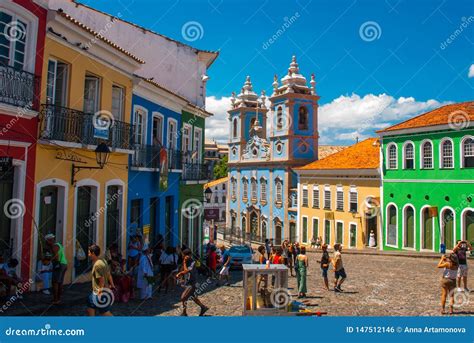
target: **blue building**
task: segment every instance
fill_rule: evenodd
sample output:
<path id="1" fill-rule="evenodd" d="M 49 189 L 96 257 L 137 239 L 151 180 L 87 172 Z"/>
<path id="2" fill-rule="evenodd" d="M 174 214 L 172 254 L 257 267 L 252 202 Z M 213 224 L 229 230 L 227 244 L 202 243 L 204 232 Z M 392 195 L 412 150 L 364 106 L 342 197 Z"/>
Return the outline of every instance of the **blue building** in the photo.
<path id="1" fill-rule="evenodd" d="M 230 125 L 229 156 L 229 186 L 227 227 L 252 241 L 264 241 L 267 237 L 278 244 L 284 239 L 297 240 L 296 196 L 297 176 L 291 169 L 316 160 L 318 155 L 318 96 L 316 96 L 314 75 L 312 75 L 309 87 L 304 76 L 300 74 L 296 58 L 293 56 L 287 75 L 282 78 L 280 85 L 275 75 L 273 85 L 273 92 L 269 99 L 270 105 L 267 109 L 265 92 L 260 97 L 254 92 L 249 76 L 239 95 L 232 94 L 231 108 L 228 112 Z"/>
<path id="2" fill-rule="evenodd" d="M 150 80 L 138 78 L 133 92 L 132 107 L 132 114 L 134 149 L 134 154 L 130 156 L 128 187 L 128 216 L 127 220 L 128 236 L 137 233 L 143 234 L 145 239 L 152 244 L 156 243 L 158 235 L 162 234 L 165 244 L 174 246 L 178 244 L 178 226 L 179 190 L 181 172 L 182 172 L 180 151 L 181 141 L 181 112 L 187 101 Z"/>

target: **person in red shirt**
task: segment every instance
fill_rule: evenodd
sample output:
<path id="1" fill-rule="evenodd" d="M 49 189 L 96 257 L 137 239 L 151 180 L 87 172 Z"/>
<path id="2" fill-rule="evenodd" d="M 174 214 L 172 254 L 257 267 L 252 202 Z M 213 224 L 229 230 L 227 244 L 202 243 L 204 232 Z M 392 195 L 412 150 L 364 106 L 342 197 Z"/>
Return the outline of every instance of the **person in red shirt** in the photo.
<path id="1" fill-rule="evenodd" d="M 210 248 L 210 250 L 208 256 L 208 262 L 207 264 L 210 270 L 212 278 L 213 277 L 215 277 L 217 266 L 217 257 L 216 248 L 213 244 Z"/>

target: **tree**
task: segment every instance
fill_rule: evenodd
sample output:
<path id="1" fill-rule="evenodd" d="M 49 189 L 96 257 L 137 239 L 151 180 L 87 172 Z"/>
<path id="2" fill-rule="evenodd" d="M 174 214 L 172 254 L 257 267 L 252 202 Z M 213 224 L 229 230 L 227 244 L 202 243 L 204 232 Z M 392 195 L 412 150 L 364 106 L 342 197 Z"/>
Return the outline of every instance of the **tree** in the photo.
<path id="1" fill-rule="evenodd" d="M 214 178 L 216 179 L 224 177 L 227 177 L 228 173 L 228 156 L 224 156 L 214 167 L 213 174 L 214 172 Z"/>

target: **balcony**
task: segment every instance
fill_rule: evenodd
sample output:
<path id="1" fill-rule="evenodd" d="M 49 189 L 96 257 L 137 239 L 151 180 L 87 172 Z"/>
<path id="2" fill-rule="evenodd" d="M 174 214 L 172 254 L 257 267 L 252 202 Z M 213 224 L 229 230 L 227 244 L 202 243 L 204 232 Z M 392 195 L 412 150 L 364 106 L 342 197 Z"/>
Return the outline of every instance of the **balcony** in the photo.
<path id="1" fill-rule="evenodd" d="M 200 163 L 183 163 L 182 174 L 182 181 L 201 181 L 208 180 L 212 179 L 212 174 L 208 165 Z"/>
<path id="2" fill-rule="evenodd" d="M 110 148 L 132 150 L 132 125 L 128 123 L 115 120 L 106 133 L 107 138 L 99 137 L 95 134 L 95 129 L 93 123 L 93 115 L 69 108 L 44 103 L 41 107 L 40 118 L 39 139 L 60 141 L 85 145 L 97 145 L 104 141 Z"/>
<path id="3" fill-rule="evenodd" d="M 142 145 L 134 147 L 134 153 L 132 156 L 131 167 L 138 168 L 144 168 L 158 170 L 160 167 L 160 154 L 166 154 L 166 150 L 160 146 Z M 163 150 L 165 152 L 160 152 Z"/>
<path id="4" fill-rule="evenodd" d="M 28 108 L 32 110 L 38 110 L 38 98 L 37 96 L 39 88 L 39 77 L 31 73 L 8 66 L 0 64 L 0 103 L 2 103 L 18 107 Z"/>

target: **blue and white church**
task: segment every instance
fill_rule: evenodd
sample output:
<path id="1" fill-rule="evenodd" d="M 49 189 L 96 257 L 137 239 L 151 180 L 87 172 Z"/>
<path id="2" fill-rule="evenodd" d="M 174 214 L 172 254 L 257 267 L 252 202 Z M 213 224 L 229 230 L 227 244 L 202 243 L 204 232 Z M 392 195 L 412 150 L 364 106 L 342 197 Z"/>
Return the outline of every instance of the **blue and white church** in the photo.
<path id="1" fill-rule="evenodd" d="M 299 72 L 299 67 L 295 56 L 293 56 L 288 72 L 279 82 L 275 74 L 273 85 L 273 92 L 267 101 L 264 90 L 259 97 L 255 91 L 248 75 L 239 95 L 232 93 L 231 102 L 228 119 L 230 128 L 229 151 L 229 178 L 227 210 L 227 226 L 235 234 L 239 234 L 254 242 L 262 242 L 268 238 L 278 245 L 285 239 L 297 240 L 297 213 L 296 198 L 297 176 L 292 169 L 315 161 L 318 157 L 318 101 L 319 97 L 316 93 L 316 81 L 313 73 L 308 86 L 306 78 Z"/>

